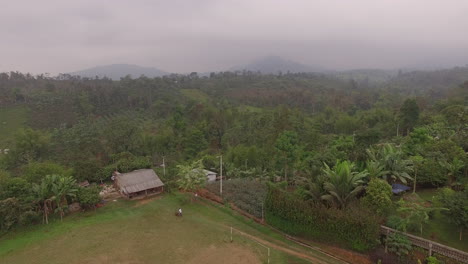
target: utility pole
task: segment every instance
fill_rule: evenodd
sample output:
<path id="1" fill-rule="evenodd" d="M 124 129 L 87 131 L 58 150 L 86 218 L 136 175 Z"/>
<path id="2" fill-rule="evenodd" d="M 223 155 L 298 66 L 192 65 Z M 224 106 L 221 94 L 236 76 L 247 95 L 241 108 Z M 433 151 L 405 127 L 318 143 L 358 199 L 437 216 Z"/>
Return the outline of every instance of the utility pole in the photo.
<path id="1" fill-rule="evenodd" d="M 165 162 L 165 158 L 163 155 L 163 171 L 164 179 L 166 175 Z"/>
<path id="2" fill-rule="evenodd" d="M 222 155 L 220 155 L 220 195 L 222 198 L 222 189 L 223 173 L 223 168 Z"/>

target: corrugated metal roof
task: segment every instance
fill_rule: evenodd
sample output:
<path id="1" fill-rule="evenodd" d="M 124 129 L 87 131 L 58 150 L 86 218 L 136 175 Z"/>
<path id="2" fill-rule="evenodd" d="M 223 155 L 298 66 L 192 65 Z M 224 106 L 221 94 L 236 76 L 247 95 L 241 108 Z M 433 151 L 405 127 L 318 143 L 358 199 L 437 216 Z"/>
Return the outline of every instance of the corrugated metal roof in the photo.
<path id="1" fill-rule="evenodd" d="M 158 187 L 164 186 L 163 183 L 152 169 L 143 169 L 116 175 L 117 184 L 122 191 L 127 194 L 133 193 L 141 191 Z"/>

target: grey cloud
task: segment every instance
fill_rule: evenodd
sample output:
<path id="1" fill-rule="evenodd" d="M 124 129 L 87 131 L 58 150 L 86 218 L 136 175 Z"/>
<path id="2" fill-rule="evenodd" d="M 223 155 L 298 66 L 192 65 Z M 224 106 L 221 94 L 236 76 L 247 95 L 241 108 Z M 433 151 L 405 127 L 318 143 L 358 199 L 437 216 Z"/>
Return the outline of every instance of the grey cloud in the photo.
<path id="1" fill-rule="evenodd" d="M 409 66 L 443 66 L 464 65 L 468 63 L 468 1 L 462 0 L 297 0 L 196 0 L 157 1 L 147 0 L 133 1 L 113 0 L 102 1 L 94 0 L 71 1 L 47 0 L 43 1 L 24 0 L 4 2 L 0 10 L 0 71 L 18 70 L 36 73 L 46 72 L 55 73 L 73 71 L 97 65 L 116 63 L 129 63 L 157 67 L 166 71 L 181 72 L 223 70 L 259 57 L 273 54 L 304 63 L 333 69 L 362 68 L 395 68 Z"/>

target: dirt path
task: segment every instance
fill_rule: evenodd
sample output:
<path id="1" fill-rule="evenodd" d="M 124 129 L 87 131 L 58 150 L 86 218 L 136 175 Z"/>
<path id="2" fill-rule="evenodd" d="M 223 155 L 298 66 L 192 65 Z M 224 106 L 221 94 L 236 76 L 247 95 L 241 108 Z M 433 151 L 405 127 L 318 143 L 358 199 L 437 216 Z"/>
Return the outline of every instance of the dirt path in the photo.
<path id="1" fill-rule="evenodd" d="M 309 255 L 305 253 L 301 252 L 279 245 L 279 240 L 275 243 L 268 241 L 265 240 L 255 236 L 245 233 L 237 229 L 233 228 L 234 231 L 240 233 L 240 234 L 268 247 L 274 249 L 278 250 L 297 257 L 306 260 L 310 261 L 315 264 L 315 263 L 320 264 L 328 264 L 330 263 L 325 261 Z M 336 260 L 336 263 L 347 263 L 337 258 L 333 258 Z M 334 257 L 332 256 L 328 256 L 332 258 Z M 230 227 L 225 227 L 228 228 Z"/>
<path id="2" fill-rule="evenodd" d="M 296 238 L 290 236 L 274 228 L 270 227 L 277 232 L 281 234 L 287 239 L 292 242 L 296 244 L 309 249 L 314 252 L 321 254 L 328 257 L 333 260 L 337 263 L 348 264 L 352 263 L 371 264 L 370 259 L 366 256 L 352 252 L 348 250 L 327 245 L 324 245 L 324 248 L 320 248 L 309 244 Z M 305 252 L 300 252 L 297 250 L 292 250 L 289 245 L 281 241 L 276 241 L 272 243 L 251 235 L 243 233 L 246 236 L 258 242 L 258 243 L 262 243 L 268 246 L 306 260 L 312 261 L 312 263 L 330 263 L 323 260 L 318 259 Z M 201 196 L 206 204 L 213 206 L 213 203 L 220 203 L 221 199 L 208 191 Z M 236 210 L 235 210 L 248 218 L 250 217 Z M 260 223 L 257 219 L 253 219 Z M 237 231 L 242 233 L 242 231 L 238 230 Z M 225 228 L 231 228 L 226 226 L 225 226 Z M 336 255 L 331 252 L 337 253 Z M 204 196 L 208 194 L 208 197 Z M 282 244 L 283 246 L 277 245 Z"/>

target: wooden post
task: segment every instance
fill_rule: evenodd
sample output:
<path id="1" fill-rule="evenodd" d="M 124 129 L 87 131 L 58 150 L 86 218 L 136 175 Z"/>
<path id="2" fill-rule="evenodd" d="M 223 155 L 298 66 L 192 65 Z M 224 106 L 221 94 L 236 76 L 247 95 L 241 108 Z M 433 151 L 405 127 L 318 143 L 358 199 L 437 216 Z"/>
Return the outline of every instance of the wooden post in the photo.
<path id="1" fill-rule="evenodd" d="M 220 195 L 222 198 L 222 190 L 223 174 L 223 166 L 222 155 L 220 155 Z"/>
<path id="2" fill-rule="evenodd" d="M 264 204 L 262 201 L 262 223 L 264 223 Z"/>
<path id="3" fill-rule="evenodd" d="M 269 264 L 270 262 L 270 248 L 268 248 L 268 258 L 267 263 Z"/>
<path id="4" fill-rule="evenodd" d="M 432 256 L 432 243 L 429 243 L 429 256 Z"/>
<path id="5" fill-rule="evenodd" d="M 233 228 L 231 226 L 231 235 L 230 240 L 232 244 L 233 239 L 232 236 L 233 232 Z"/>
<path id="6" fill-rule="evenodd" d="M 387 235 L 386 233 L 385 249 L 385 253 L 388 253 L 388 249 L 387 242 L 389 234 L 389 229 L 386 230 Z"/>

